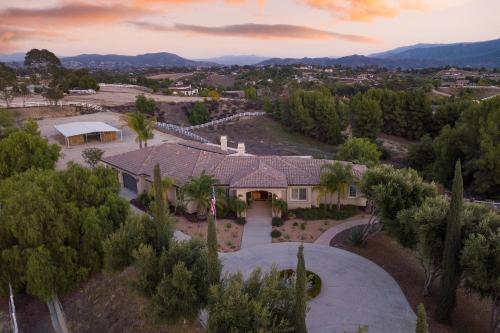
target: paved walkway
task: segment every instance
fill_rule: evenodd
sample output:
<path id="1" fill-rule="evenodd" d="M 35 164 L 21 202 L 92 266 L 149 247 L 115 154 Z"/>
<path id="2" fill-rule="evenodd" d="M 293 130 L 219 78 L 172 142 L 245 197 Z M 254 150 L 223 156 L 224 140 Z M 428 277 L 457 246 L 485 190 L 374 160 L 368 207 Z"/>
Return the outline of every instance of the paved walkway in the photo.
<path id="1" fill-rule="evenodd" d="M 368 217 L 358 218 L 353 219 L 341 224 L 334 226 L 326 231 L 322 234 L 320 236 L 314 243 L 315 244 L 329 246 L 331 241 L 335 236 L 344 231 L 354 227 L 367 224 L 369 220 L 369 215 Z"/>
<path id="2" fill-rule="evenodd" d="M 252 203 L 251 208 L 248 209 L 246 218 L 247 222 L 244 228 L 242 240 L 241 249 L 244 249 L 260 245 L 263 245 L 272 243 L 272 239 L 270 234 L 272 230 L 272 226 L 271 209 L 265 201 L 257 201 Z"/>
<path id="3" fill-rule="evenodd" d="M 311 244 L 305 244 L 305 257 L 306 267 L 320 276 L 322 280 L 322 289 L 319 295 L 308 303 L 307 325 L 309 333 L 332 333 L 355 332 L 359 325 L 367 325 L 370 333 L 406 333 L 414 331 L 416 317 L 398 285 L 390 275 L 377 265 L 358 255 L 333 247 Z M 260 266 L 263 270 L 267 270 L 275 263 L 279 269 L 295 268 L 298 243 L 275 243 L 246 249 L 232 253 L 220 254 L 225 274 L 241 271 L 246 278 L 256 266 Z"/>

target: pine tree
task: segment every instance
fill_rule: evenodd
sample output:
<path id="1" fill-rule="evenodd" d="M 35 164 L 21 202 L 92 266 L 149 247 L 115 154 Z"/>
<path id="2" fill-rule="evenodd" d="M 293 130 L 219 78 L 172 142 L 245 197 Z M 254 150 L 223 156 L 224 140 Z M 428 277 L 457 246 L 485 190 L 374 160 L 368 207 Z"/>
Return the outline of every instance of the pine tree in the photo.
<path id="1" fill-rule="evenodd" d="M 307 281 L 305 264 L 303 250 L 304 248 L 302 243 L 298 249 L 297 257 L 296 280 L 296 292 L 295 301 L 294 316 L 295 314 L 294 323 L 294 333 L 307 333 L 306 322 L 306 283 Z"/>
<path id="2" fill-rule="evenodd" d="M 440 322 L 449 322 L 452 311 L 456 304 L 456 290 L 460 281 L 460 274 L 459 259 L 461 243 L 461 234 L 463 202 L 463 181 L 461 171 L 461 164 L 459 159 L 455 167 L 455 173 L 452 188 L 452 192 L 449 210 L 447 216 L 447 225 L 443 256 L 442 271 L 439 300 L 437 306 L 435 314 L 436 319 Z"/>
<path id="3" fill-rule="evenodd" d="M 418 305 L 417 312 L 417 321 L 416 326 L 415 333 L 428 333 L 428 325 L 427 321 L 425 308 L 423 304 L 422 303 Z"/>
<path id="4" fill-rule="evenodd" d="M 216 284 L 220 281 L 221 267 L 218 257 L 218 246 L 216 226 L 214 217 L 209 213 L 208 218 L 207 248 L 208 270 L 208 277 L 210 285 Z"/>

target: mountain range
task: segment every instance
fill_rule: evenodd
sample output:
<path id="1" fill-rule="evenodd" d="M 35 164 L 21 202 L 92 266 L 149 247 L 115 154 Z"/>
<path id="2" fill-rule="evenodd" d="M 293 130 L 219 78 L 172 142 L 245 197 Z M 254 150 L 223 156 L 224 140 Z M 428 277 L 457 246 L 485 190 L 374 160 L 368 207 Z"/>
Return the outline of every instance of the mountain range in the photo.
<path id="1" fill-rule="evenodd" d="M 61 58 L 63 65 L 69 68 L 125 69 L 133 68 L 174 67 L 203 67 L 237 65 L 257 65 L 261 66 L 276 65 L 296 65 L 301 64 L 305 65 L 326 66 L 341 65 L 347 67 L 359 67 L 372 66 L 392 68 L 400 67 L 405 69 L 447 66 L 500 68 L 500 39 L 479 42 L 444 44 L 419 44 L 401 47 L 379 53 L 371 54 L 367 56 L 361 55 L 353 55 L 337 58 L 326 57 L 310 58 L 269 58 L 252 55 L 243 55 L 239 56 L 229 55 L 214 58 L 199 60 L 192 60 L 167 52 L 141 54 L 134 56 L 110 54 L 106 55 L 94 54 L 84 54 Z M 0 62 L 22 62 L 23 58 L 22 52 L 8 55 L 0 55 Z"/>
<path id="2" fill-rule="evenodd" d="M 490 41 L 466 43 L 442 44 L 419 44 L 402 47 L 380 53 L 372 54 L 368 56 L 354 55 L 338 58 L 330 58 L 326 57 L 320 58 L 272 58 L 258 64 L 261 65 L 290 65 L 299 64 L 321 66 L 327 66 L 340 65 L 348 67 L 352 67 L 375 66 L 393 68 L 399 67 L 404 68 L 420 68 L 444 66 L 448 65 L 466 67 L 489 67 L 491 68 L 500 67 L 500 39 L 490 40 Z"/>
<path id="3" fill-rule="evenodd" d="M 250 65 L 254 65 L 266 60 L 270 57 L 264 57 L 253 55 L 225 55 L 223 56 L 205 59 L 201 59 L 200 61 L 204 61 L 214 63 L 225 66 L 239 65 L 240 66 Z"/>

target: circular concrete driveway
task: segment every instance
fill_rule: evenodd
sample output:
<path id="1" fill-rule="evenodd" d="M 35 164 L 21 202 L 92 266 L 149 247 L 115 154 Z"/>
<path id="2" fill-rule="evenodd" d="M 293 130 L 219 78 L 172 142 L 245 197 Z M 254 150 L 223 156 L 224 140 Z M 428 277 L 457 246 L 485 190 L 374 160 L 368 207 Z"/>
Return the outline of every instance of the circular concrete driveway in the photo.
<path id="1" fill-rule="evenodd" d="M 322 245 L 304 244 L 304 249 L 306 268 L 318 274 L 322 280 L 322 289 L 320 295 L 308 302 L 307 326 L 310 333 L 334 333 L 355 332 L 359 325 L 368 325 L 368 333 L 404 333 L 413 332 L 415 328 L 416 316 L 398 285 L 390 275 L 374 263 L 355 254 L 339 249 Z M 219 254 L 222 260 L 224 273 L 234 273 L 240 271 L 247 278 L 255 267 L 260 266 L 265 272 L 274 264 L 280 269 L 295 268 L 298 243 L 276 243 L 254 247 L 231 253 Z"/>

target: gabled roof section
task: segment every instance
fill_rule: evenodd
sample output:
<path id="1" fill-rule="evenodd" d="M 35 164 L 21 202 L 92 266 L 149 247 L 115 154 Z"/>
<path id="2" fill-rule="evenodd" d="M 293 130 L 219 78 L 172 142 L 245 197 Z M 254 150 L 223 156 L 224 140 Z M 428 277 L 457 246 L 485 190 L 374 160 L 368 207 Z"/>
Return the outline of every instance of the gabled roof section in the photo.
<path id="1" fill-rule="evenodd" d="M 231 180 L 229 184 L 231 188 L 286 188 L 288 184 L 286 176 L 281 172 L 267 165 L 264 161 L 261 160 L 257 162 L 257 167 L 251 169 L 243 170 L 234 176 Z"/>
<path id="2" fill-rule="evenodd" d="M 122 154 L 103 158 L 102 161 L 136 176 L 141 175 L 151 178 L 154 172 L 154 166 L 159 163 L 163 176 L 173 177 L 179 186 L 185 183 L 190 176 L 197 177 L 204 171 L 215 178 L 219 184 L 236 188 L 285 188 L 289 186 L 313 186 L 320 183 L 321 169 L 323 165 L 335 162 L 330 160 L 321 160 L 309 158 L 282 156 L 242 156 L 228 155 L 218 152 L 213 152 L 218 148 L 201 144 L 188 144 L 167 143 L 157 146 L 145 148 Z M 340 162 L 352 164 L 353 175 L 360 179 L 367 168 L 363 165 L 354 164 L 347 162 Z"/>

